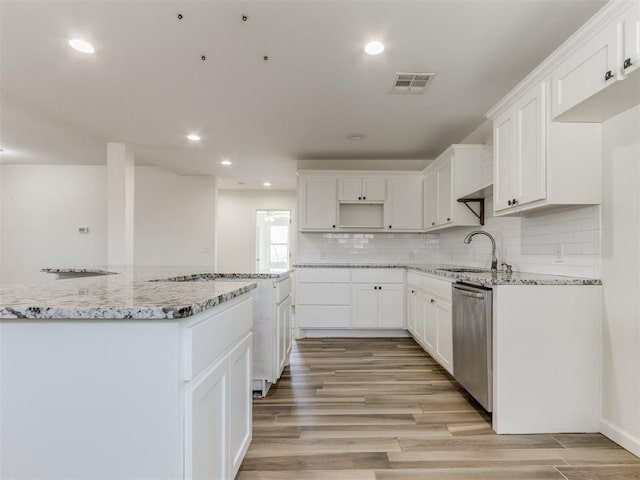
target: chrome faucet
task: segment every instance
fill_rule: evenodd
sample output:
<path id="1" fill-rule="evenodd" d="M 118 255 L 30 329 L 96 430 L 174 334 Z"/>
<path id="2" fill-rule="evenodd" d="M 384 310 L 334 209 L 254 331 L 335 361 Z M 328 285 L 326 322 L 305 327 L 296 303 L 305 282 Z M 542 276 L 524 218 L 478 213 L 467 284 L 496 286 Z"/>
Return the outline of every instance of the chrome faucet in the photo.
<path id="1" fill-rule="evenodd" d="M 474 236 L 479 234 L 487 236 L 491 240 L 492 246 L 492 253 L 491 270 L 492 274 L 497 274 L 497 266 L 498 262 L 496 254 L 496 244 L 495 240 L 493 236 L 487 232 L 479 230 L 470 232 L 465 238 L 464 241 L 465 244 L 470 244 Z"/>

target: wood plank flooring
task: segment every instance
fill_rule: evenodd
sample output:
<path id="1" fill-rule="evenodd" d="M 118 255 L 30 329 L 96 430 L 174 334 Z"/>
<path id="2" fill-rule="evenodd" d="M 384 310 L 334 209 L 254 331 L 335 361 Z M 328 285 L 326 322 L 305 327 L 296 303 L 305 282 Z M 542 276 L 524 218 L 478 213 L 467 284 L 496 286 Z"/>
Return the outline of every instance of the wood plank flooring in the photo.
<path id="1" fill-rule="evenodd" d="M 253 440 L 236 480 L 469 480 L 577 479 L 640 480 L 640 459 L 621 448 L 600 434 L 496 435 L 491 429 L 489 417 L 440 366 L 411 339 L 303 339 L 295 343 L 290 366 L 265 399 L 254 399 L 254 421 Z"/>

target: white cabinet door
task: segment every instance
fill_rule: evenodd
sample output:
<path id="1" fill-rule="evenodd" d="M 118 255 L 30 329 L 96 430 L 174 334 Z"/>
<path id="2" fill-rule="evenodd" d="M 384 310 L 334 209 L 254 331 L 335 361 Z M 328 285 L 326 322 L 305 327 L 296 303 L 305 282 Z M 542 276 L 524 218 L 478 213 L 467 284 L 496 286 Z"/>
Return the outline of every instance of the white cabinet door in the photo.
<path id="1" fill-rule="evenodd" d="M 339 177 L 339 190 L 338 197 L 340 201 L 365 201 L 382 202 L 386 200 L 386 178 L 382 177 L 373 177 L 369 178 L 353 177 Z"/>
<path id="2" fill-rule="evenodd" d="M 494 120 L 493 124 L 494 150 L 494 212 L 511 208 L 512 202 L 516 195 L 514 186 L 515 180 L 515 129 L 514 124 L 513 111 L 509 109 Z"/>
<path id="3" fill-rule="evenodd" d="M 379 286 L 378 291 L 378 328 L 405 328 L 404 311 L 404 285 L 392 284 L 384 284 Z"/>
<path id="4" fill-rule="evenodd" d="M 301 198 L 302 220 L 301 228 L 309 230 L 330 230 L 336 228 L 336 213 L 337 209 L 336 190 L 337 177 L 329 176 L 314 176 L 312 177 L 306 177 L 301 180 L 302 186 Z"/>
<path id="5" fill-rule="evenodd" d="M 443 225 L 452 222 L 452 212 L 453 202 L 456 200 L 453 198 L 452 181 L 452 163 L 449 159 L 437 172 L 437 224 Z"/>
<path id="6" fill-rule="evenodd" d="M 284 368 L 288 362 L 288 358 L 291 347 L 291 297 L 288 297 L 278 305 L 276 314 L 277 320 L 277 334 L 276 338 L 277 346 L 277 376 L 279 378 Z"/>
<path id="7" fill-rule="evenodd" d="M 437 186 L 437 176 L 436 172 L 432 171 L 427 173 L 424 180 L 424 227 L 428 228 L 436 225 L 437 221 L 437 201 L 438 197 Z"/>
<path id="8" fill-rule="evenodd" d="M 558 67 L 552 75 L 552 114 L 555 118 L 617 81 L 619 77 L 619 67 L 617 59 L 618 53 L 618 24 L 612 24 L 607 28 L 587 43 Z"/>
<path id="9" fill-rule="evenodd" d="M 520 99 L 515 105 L 516 131 L 516 150 L 515 154 L 516 162 L 516 205 L 522 205 L 546 198 L 546 141 L 545 84 L 541 83 Z"/>
<path id="10" fill-rule="evenodd" d="M 422 340 L 427 350 L 432 356 L 436 356 L 437 334 L 437 321 L 435 307 L 435 299 L 426 291 L 423 298 L 423 335 Z"/>
<path id="11" fill-rule="evenodd" d="M 229 355 L 229 416 L 228 420 L 229 436 L 229 450 L 231 474 L 230 478 L 234 478 L 239 469 L 252 438 L 252 401 L 251 372 L 252 362 L 251 353 L 252 337 L 250 333 L 241 343 L 234 348 Z M 206 478 L 224 478 L 212 476 Z"/>
<path id="12" fill-rule="evenodd" d="M 623 63 L 622 70 L 624 75 L 628 75 L 640 67 L 640 3 L 636 2 L 627 12 L 623 20 L 623 51 L 622 59 Z"/>
<path id="13" fill-rule="evenodd" d="M 452 320 L 451 303 L 438 300 L 433 303 L 435 315 L 437 332 L 436 348 L 437 360 L 449 373 L 453 373 L 453 351 L 452 328 Z"/>
<path id="14" fill-rule="evenodd" d="M 229 392 L 229 378 L 228 359 L 210 369 L 200 381 L 196 382 L 185 392 L 185 479 L 229 479 L 233 477 L 230 473 L 228 432 L 229 412 L 228 400 Z M 247 381 L 250 386 L 250 377 Z"/>
<path id="15" fill-rule="evenodd" d="M 416 176 L 412 177 L 389 178 L 388 183 L 389 196 L 385 206 L 385 221 L 387 229 L 396 230 L 418 230 L 422 229 L 422 225 L 423 215 L 422 210 L 423 202 L 422 198 L 423 188 L 423 180 L 421 176 Z"/>
<path id="16" fill-rule="evenodd" d="M 376 328 L 378 324 L 378 285 L 368 284 L 360 284 L 352 286 L 353 315 L 351 325 L 354 328 Z"/>
<path id="17" fill-rule="evenodd" d="M 360 178 L 348 177 L 340 177 L 339 180 L 339 200 L 346 201 L 355 201 L 362 200 L 363 193 L 362 192 L 362 181 Z"/>
<path id="18" fill-rule="evenodd" d="M 417 305 L 416 299 L 419 298 L 418 292 L 415 289 L 408 286 L 407 297 L 407 329 L 415 338 L 416 334 L 417 318 L 416 318 L 418 310 Z M 421 298 L 420 300 L 420 306 L 421 304 Z"/>
<path id="19" fill-rule="evenodd" d="M 362 192 L 363 200 L 370 201 L 386 201 L 386 178 L 366 178 L 362 180 Z"/>

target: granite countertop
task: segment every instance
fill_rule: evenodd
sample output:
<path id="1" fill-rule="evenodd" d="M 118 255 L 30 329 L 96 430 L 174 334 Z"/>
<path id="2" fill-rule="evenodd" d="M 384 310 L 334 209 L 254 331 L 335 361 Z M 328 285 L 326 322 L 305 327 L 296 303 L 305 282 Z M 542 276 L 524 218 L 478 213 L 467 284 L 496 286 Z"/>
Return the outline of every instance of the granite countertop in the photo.
<path id="1" fill-rule="evenodd" d="M 293 268 L 404 268 L 455 281 L 459 281 L 480 286 L 513 285 L 601 285 L 603 281 L 599 279 L 521 272 L 514 271 L 512 275 L 508 275 L 503 271 L 499 271 L 494 277 L 488 269 L 479 269 L 475 267 L 469 267 L 483 271 L 477 272 L 454 272 L 443 270 L 449 268 L 466 268 L 459 265 L 431 265 L 409 264 L 296 264 Z"/>
<path id="2" fill-rule="evenodd" d="M 255 289 L 257 285 L 252 279 L 277 278 L 290 273 L 270 274 L 219 274 L 208 272 L 206 268 L 184 267 L 168 267 L 102 268 L 45 269 L 50 273 L 61 273 L 98 274 L 98 276 L 73 278 L 29 285 L 0 285 L 0 319 L 178 319 L 192 316 Z"/>

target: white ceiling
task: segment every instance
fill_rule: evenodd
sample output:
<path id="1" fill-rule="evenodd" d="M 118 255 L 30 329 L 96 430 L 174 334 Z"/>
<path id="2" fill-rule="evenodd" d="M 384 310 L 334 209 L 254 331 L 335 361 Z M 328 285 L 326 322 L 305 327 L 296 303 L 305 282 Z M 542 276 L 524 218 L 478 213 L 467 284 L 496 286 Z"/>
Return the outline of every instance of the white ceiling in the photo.
<path id="1" fill-rule="evenodd" d="M 248 188 L 257 186 L 269 179 L 275 188 L 293 188 L 297 159 L 408 159 L 433 158 L 451 143 L 459 142 L 484 120 L 484 113 L 605 3 L 601 0 L 510 0 L 338 1 L 328 0 L 252 1 L 55 1 L 1 1 L 0 6 L 0 144 L 6 151 L 1 155 L 3 163 L 105 163 L 107 140 L 131 143 L 138 163 L 157 165 L 182 174 L 217 174 L 227 188 L 243 181 Z M 437 72 L 425 94 L 388 94 L 396 72 Z M 74 36 L 93 42 L 97 53 L 88 56 L 72 50 L 66 42 Z M 387 47 L 379 57 L 363 54 L 364 42 L 379 38 Z M 188 132 L 199 132 L 203 141 L 194 145 L 184 138 Z M 366 135 L 363 141 L 350 141 L 345 138 L 353 132 Z M 230 168 L 218 165 L 224 157 L 235 162 Z"/>

